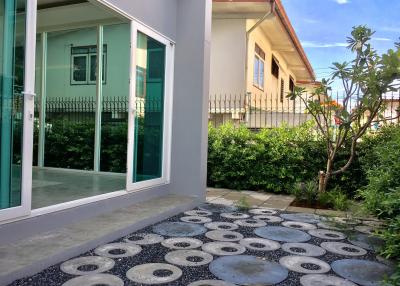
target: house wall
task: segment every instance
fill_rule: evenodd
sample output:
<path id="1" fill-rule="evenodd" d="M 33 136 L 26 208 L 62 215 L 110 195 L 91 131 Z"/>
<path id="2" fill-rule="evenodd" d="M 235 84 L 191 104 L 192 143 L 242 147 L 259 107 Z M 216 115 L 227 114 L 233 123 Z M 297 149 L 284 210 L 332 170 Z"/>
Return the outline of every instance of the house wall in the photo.
<path id="1" fill-rule="evenodd" d="M 288 63 L 283 58 L 281 54 L 277 51 L 272 51 L 272 45 L 265 31 L 258 27 L 250 34 L 248 48 L 249 51 L 247 61 L 248 66 L 247 73 L 247 91 L 252 92 L 252 104 L 262 108 L 266 106 L 270 109 L 281 112 L 293 112 L 294 105 L 297 104 L 293 101 L 287 101 L 286 96 L 289 91 L 289 77 L 291 76 L 296 83 L 296 77 L 292 71 L 288 67 Z M 262 90 L 253 85 L 254 62 L 255 48 L 255 43 L 264 51 L 265 55 L 264 82 L 264 89 Z M 272 56 L 274 56 L 279 62 L 279 78 L 277 78 L 271 74 Z M 280 102 L 281 82 L 282 78 L 284 81 L 284 98 L 283 103 Z M 248 30 L 255 24 L 255 20 L 247 20 L 246 25 Z"/>
<path id="2" fill-rule="evenodd" d="M 233 94 L 237 95 L 246 93 L 245 78 L 245 66 L 246 44 L 246 19 L 212 19 L 211 53 L 210 89 L 210 94 L 216 95 Z"/>

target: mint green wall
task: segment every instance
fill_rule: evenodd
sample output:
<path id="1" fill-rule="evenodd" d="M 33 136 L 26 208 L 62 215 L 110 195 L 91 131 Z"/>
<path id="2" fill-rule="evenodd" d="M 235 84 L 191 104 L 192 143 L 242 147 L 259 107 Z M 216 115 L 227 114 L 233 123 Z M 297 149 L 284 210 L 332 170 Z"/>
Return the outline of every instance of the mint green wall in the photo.
<path id="1" fill-rule="evenodd" d="M 87 97 L 95 98 L 96 88 L 96 84 L 86 85 L 71 85 L 71 47 L 80 46 L 97 45 L 97 28 L 85 28 L 85 29 L 54 32 L 48 32 L 47 63 L 47 98 L 62 97 L 68 98 Z M 114 25 L 104 26 L 104 42 L 107 46 L 106 82 L 103 86 L 103 97 L 109 96 L 128 97 L 129 93 L 129 74 L 130 52 L 130 28 L 129 24 L 118 24 Z M 39 45 L 36 53 L 38 58 L 37 65 L 36 90 L 40 95 L 40 78 L 41 50 Z"/>

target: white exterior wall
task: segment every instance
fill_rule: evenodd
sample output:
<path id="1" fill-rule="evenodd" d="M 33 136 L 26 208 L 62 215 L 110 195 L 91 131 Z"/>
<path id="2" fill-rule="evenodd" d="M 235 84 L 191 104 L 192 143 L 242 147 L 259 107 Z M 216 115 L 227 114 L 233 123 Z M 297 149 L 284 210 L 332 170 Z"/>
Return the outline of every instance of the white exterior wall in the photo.
<path id="1" fill-rule="evenodd" d="M 246 35 L 246 19 L 213 19 L 212 24 L 211 49 L 211 60 L 210 83 L 210 94 L 222 95 L 227 94 L 244 94 L 246 90 L 245 79 Z"/>

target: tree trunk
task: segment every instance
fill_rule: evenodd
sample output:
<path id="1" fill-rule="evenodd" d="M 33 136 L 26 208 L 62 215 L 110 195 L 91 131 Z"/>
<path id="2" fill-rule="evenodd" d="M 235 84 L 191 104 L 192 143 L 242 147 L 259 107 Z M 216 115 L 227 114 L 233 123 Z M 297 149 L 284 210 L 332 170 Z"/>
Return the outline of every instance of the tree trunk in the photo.
<path id="1" fill-rule="evenodd" d="M 326 175 L 324 171 L 320 171 L 319 174 L 319 185 L 318 190 L 321 194 L 322 193 L 326 191 L 327 182 L 327 178 Z"/>

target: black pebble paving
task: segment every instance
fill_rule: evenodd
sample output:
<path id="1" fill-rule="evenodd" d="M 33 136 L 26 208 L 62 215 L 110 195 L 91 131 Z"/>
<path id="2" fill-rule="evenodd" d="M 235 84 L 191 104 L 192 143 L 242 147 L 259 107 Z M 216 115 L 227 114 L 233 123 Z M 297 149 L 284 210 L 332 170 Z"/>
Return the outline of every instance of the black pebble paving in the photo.
<path id="1" fill-rule="evenodd" d="M 149 263 L 167 263 L 163 258 L 168 252 L 173 251 L 159 244 L 149 245 L 142 245 L 143 250 L 138 254 L 132 257 L 114 259 L 116 264 L 110 271 L 104 272 L 118 276 L 124 281 L 124 286 L 137 286 L 146 284 L 135 283 L 126 278 L 126 272 L 131 268 L 137 265 Z M 50 267 L 33 276 L 15 281 L 8 286 L 60 286 L 67 281 L 77 276 L 75 276 L 64 273 L 60 270 L 61 263 Z M 212 279 L 219 280 L 209 270 L 207 265 L 190 267 L 177 266 L 184 272 L 180 279 L 166 284 L 153 284 L 157 285 L 184 286 L 196 281 Z M 285 252 L 281 249 L 273 251 L 262 251 L 248 250 L 242 255 L 251 255 L 264 258 L 269 261 L 274 261 L 279 263 L 280 258 L 291 254 Z M 276 286 L 289 286 L 300 285 L 299 279 L 303 274 L 290 271 L 288 277 Z M 351 257 L 338 255 L 327 252 L 324 256 L 316 257 L 330 264 L 334 261 Z M 256 228 L 239 226 L 239 229 L 233 231 L 240 232 L 245 238 L 252 237 L 258 237 L 253 233 Z M 352 257 L 350 258 L 363 259 L 373 261 L 377 261 L 374 252 L 368 251 L 366 255 L 362 256 Z M 219 213 L 214 213 L 208 217 L 215 221 L 221 221 L 232 222 L 236 219 L 229 219 L 221 217 Z M 323 242 L 332 240 L 328 240 L 312 237 L 307 243 L 318 245 Z M 214 241 L 202 235 L 192 237 L 202 240 L 205 243 Z M 183 213 L 170 218 L 164 221 L 180 221 L 179 218 L 185 216 Z M 141 232 L 153 233 L 152 226 L 150 226 L 135 233 L 143 233 Z M 92 250 L 79 256 L 96 256 Z M 268 223 L 268 226 L 280 226 L 282 223 Z M 343 240 L 334 240 L 351 244 L 350 242 L 345 239 Z M 121 238 L 112 242 L 123 242 L 123 238 Z M 325 274 L 335 274 L 332 270 Z M 279 216 L 279 212 L 273 216 Z M 284 214 L 290 212 L 280 212 Z M 214 255 L 214 259 L 219 257 Z M 345 231 L 340 231 L 346 233 Z"/>

